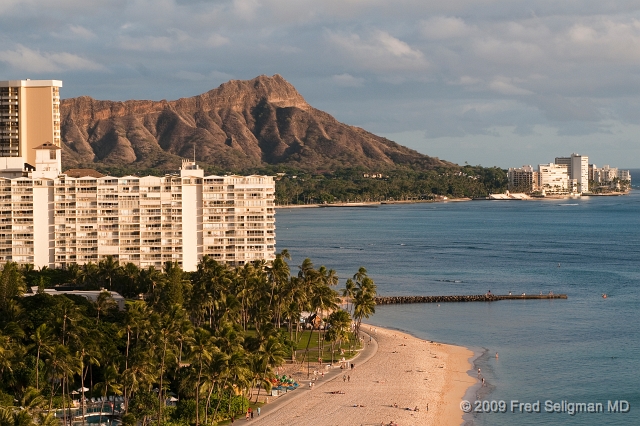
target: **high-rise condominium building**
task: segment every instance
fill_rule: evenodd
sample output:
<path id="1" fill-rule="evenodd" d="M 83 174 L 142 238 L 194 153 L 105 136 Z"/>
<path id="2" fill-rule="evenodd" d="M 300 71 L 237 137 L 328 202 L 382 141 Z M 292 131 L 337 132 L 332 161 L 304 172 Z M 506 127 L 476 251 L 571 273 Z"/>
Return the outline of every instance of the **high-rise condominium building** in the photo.
<path id="1" fill-rule="evenodd" d="M 509 168 L 508 171 L 509 189 L 512 191 L 538 191 L 538 172 L 534 170 L 531 165 L 525 165 L 520 168 Z"/>
<path id="2" fill-rule="evenodd" d="M 97 263 L 109 255 L 124 264 L 130 262 L 140 267 L 161 267 L 167 262 L 176 262 L 187 271 L 196 270 L 198 262 L 206 255 L 224 263 L 239 265 L 256 260 L 273 260 L 275 256 L 275 182 L 271 176 L 204 176 L 204 171 L 191 161 L 184 161 L 179 173 L 158 177 L 127 176 L 123 177 L 102 176 L 98 173 L 64 174 L 61 167 L 59 93 L 62 82 L 54 80 L 44 81 L 21 80 L 0 82 L 0 265 L 12 261 L 37 267 L 63 268 L 73 264 Z"/>
<path id="3" fill-rule="evenodd" d="M 57 80 L 12 80 L 8 81 L 0 81 L 0 157 L 22 157 L 25 162 L 31 165 L 35 165 L 35 153 L 34 148 L 48 142 L 60 147 L 60 103 L 59 88 L 62 87 L 62 82 Z"/>
<path id="4" fill-rule="evenodd" d="M 546 194 L 567 194 L 570 190 L 569 177 L 567 171 L 567 164 L 557 164 L 551 163 L 549 164 L 540 164 L 538 167 L 539 189 Z"/>
<path id="5" fill-rule="evenodd" d="M 63 268 L 73 264 L 97 263 L 109 255 L 123 264 L 130 262 L 141 268 L 152 266 L 160 268 L 167 262 L 177 262 L 184 270 L 193 271 L 203 256 L 207 255 L 223 263 L 239 265 L 256 260 L 273 260 L 275 256 L 274 179 L 269 176 L 204 176 L 204 171 L 191 161 L 184 161 L 179 174 L 156 177 L 69 176 L 60 172 L 60 148 L 52 144 L 44 144 L 35 149 L 35 171 L 25 172 L 26 177 L 0 178 L 0 264 L 10 261 L 42 267 Z"/>
<path id="6" fill-rule="evenodd" d="M 573 179 L 576 180 L 578 192 L 583 193 L 589 192 L 589 170 L 588 157 L 573 153 L 572 153 L 570 157 L 555 157 L 555 164 L 566 165 L 569 179 Z"/>

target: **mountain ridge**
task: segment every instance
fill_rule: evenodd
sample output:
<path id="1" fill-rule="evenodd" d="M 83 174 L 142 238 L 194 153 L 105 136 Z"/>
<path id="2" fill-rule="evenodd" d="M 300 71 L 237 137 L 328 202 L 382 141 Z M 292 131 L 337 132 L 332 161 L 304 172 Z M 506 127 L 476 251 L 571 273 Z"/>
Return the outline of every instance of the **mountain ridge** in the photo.
<path id="1" fill-rule="evenodd" d="M 195 150 L 196 159 L 200 164 L 236 171 L 273 165 L 279 165 L 308 170 L 333 170 L 352 167 L 381 170 L 404 166 L 423 170 L 456 165 L 417 152 L 360 128 L 341 123 L 329 114 L 310 106 L 296 89 L 279 74 L 270 77 L 262 75 L 251 80 L 232 80 L 202 94 L 170 101 L 129 100 L 125 101 L 96 100 L 87 96 L 61 100 L 61 130 L 64 167 L 133 166 L 139 168 L 152 168 L 175 170 L 183 158 L 192 158 Z"/>

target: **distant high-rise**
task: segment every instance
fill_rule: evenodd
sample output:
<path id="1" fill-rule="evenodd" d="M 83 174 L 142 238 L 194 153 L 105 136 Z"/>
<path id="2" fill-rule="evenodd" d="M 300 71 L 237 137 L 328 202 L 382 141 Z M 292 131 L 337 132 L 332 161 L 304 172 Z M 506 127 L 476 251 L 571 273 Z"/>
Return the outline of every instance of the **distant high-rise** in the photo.
<path id="1" fill-rule="evenodd" d="M 63 86 L 60 80 L 26 80 L 18 80 L 0 81 L 0 157 L 22 157 L 27 164 L 35 165 L 36 155 L 35 148 L 48 142 L 60 148 L 61 137 L 60 132 L 60 101 L 59 88 Z"/>
<path id="2" fill-rule="evenodd" d="M 577 191 L 581 193 L 589 192 L 589 170 L 588 157 L 574 153 L 569 157 L 555 157 L 555 164 L 563 165 L 567 165 L 567 171 L 569 179 L 576 180 L 577 186 Z"/>
<path id="3" fill-rule="evenodd" d="M 560 164 L 550 163 L 548 164 L 540 164 L 538 167 L 538 180 L 539 178 L 538 186 L 541 191 L 548 195 L 551 194 L 555 195 L 562 194 L 566 194 L 570 192 L 569 176 L 568 176 L 566 164 Z"/>
<path id="4" fill-rule="evenodd" d="M 531 165 L 525 165 L 520 168 L 509 168 L 508 170 L 509 190 L 514 191 L 522 191 L 529 192 L 538 190 L 539 172 L 535 171 Z"/>

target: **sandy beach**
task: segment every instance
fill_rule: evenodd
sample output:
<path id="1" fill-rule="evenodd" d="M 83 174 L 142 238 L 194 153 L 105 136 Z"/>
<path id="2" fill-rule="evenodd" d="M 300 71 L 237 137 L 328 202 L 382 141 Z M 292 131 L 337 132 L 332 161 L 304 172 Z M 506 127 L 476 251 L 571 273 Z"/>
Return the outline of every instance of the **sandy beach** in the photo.
<path id="1" fill-rule="evenodd" d="M 472 368 L 471 359 L 474 355 L 472 351 L 464 347 L 428 342 L 398 331 L 363 325 L 363 331 L 370 333 L 375 340 L 365 350 L 361 357 L 354 360 L 355 368 L 351 370 L 337 370 L 337 376 L 318 379 L 311 390 L 306 379 L 306 370 L 295 376 L 303 386 L 278 402 L 271 402 L 277 410 L 270 409 L 269 404 L 263 407 L 264 415 L 251 421 L 262 426 L 297 425 L 331 426 L 378 425 L 394 422 L 401 426 L 410 425 L 461 425 L 463 413 L 459 405 L 469 387 L 477 383 L 477 379 L 468 374 Z"/>

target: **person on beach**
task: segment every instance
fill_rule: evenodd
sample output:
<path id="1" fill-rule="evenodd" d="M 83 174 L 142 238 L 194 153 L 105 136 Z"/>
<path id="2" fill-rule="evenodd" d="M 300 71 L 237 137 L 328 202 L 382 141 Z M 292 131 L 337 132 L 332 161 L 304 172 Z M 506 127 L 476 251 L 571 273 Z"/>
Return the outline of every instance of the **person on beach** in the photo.
<path id="1" fill-rule="evenodd" d="M 350 382 L 350 376 L 351 375 L 347 376 L 347 381 Z"/>
<path id="2" fill-rule="evenodd" d="M 346 382 L 346 375 L 343 375 L 343 382 Z"/>
<path id="3" fill-rule="evenodd" d="M 259 417 L 261 413 L 261 409 L 259 406 L 257 409 L 257 414 Z"/>
<path id="4" fill-rule="evenodd" d="M 496 352 L 495 357 L 497 360 L 499 357 L 499 356 L 498 352 Z"/>

